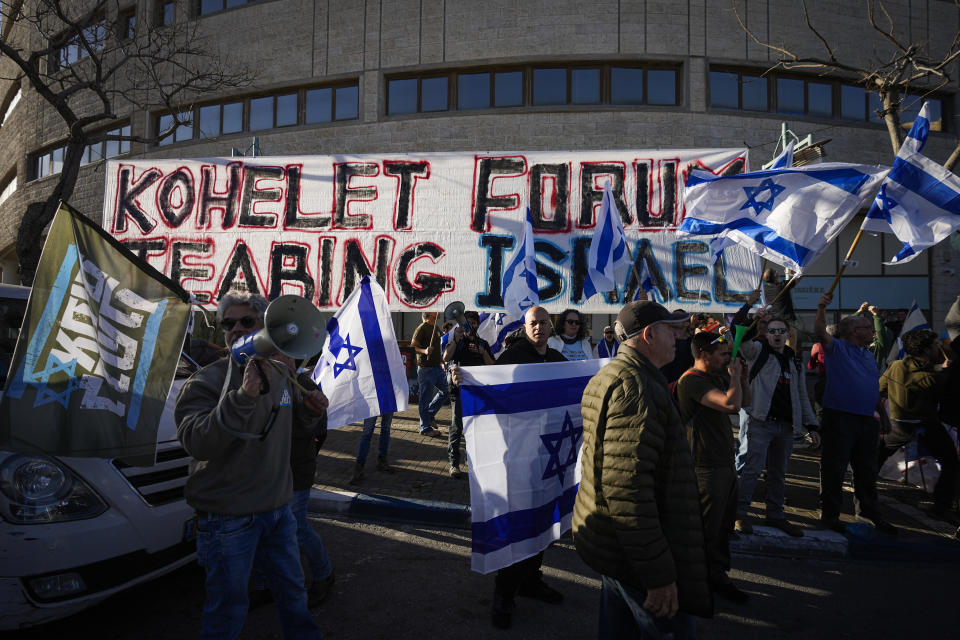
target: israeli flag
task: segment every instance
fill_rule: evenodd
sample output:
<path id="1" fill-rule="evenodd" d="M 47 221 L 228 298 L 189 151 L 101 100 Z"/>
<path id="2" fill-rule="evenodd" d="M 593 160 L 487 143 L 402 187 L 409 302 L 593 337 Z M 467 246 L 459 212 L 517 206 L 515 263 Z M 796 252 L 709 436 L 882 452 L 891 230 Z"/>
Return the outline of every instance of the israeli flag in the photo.
<path id="1" fill-rule="evenodd" d="M 526 309 L 539 304 L 539 292 L 535 258 L 534 237 L 530 215 L 530 210 L 528 205 L 518 248 L 513 258 L 505 271 L 503 281 L 503 292 L 504 306 L 507 312 L 516 317 L 523 317 Z"/>
<path id="2" fill-rule="evenodd" d="M 789 168 L 793 166 L 793 160 L 795 144 L 795 141 L 792 141 L 784 148 L 783 152 L 772 161 L 769 166 L 765 165 L 765 169 L 772 169 Z"/>
<path id="3" fill-rule="evenodd" d="M 703 170 L 692 170 L 685 187 L 686 216 L 677 234 L 707 238 L 722 236 L 771 261 L 800 273 L 816 259 L 856 213 L 872 196 L 887 170 L 883 167 L 837 163 L 825 163 L 808 167 L 775 169 L 728 176 L 718 176 Z"/>
<path id="4" fill-rule="evenodd" d="M 588 256 L 588 274 L 591 285 L 585 284 L 584 297 L 588 298 L 597 292 L 607 292 L 615 290 L 618 284 L 623 281 L 630 268 L 631 260 L 621 219 L 614 202 L 611 186 L 608 180 L 605 186 L 603 197 L 594 234 Z"/>
<path id="5" fill-rule="evenodd" d="M 523 320 L 515 318 L 508 313 L 480 313 L 480 323 L 477 329 L 477 336 L 489 343 L 492 356 L 497 356 L 504 348 L 507 336 L 524 325 Z"/>
<path id="6" fill-rule="evenodd" d="M 385 293 L 377 282 L 365 276 L 327 325 L 328 335 L 312 377 L 328 398 L 328 428 L 337 428 L 366 418 L 407 409 L 409 392 L 405 369 L 393 327 Z"/>
<path id="7" fill-rule="evenodd" d="M 905 355 L 903 347 L 902 337 L 911 331 L 922 329 L 930 329 L 930 325 L 925 318 L 916 301 L 913 301 L 896 341 L 892 346 L 888 355 L 886 362 L 888 366 L 897 360 L 903 359 Z"/>
<path id="8" fill-rule="evenodd" d="M 472 570 L 486 574 L 537 554 L 570 528 L 573 507 L 580 479 L 580 453 L 583 432 L 580 405 L 583 391 L 589 381 L 609 360 L 592 359 L 587 361 L 461 368 L 465 378 L 460 387 L 469 470 L 472 517 Z"/>
<path id="9" fill-rule="evenodd" d="M 904 243 L 902 249 L 889 261 L 883 263 L 890 265 L 908 262 L 915 258 L 925 249 L 938 243 L 960 227 L 960 177 L 920 153 L 927 139 L 930 127 L 928 102 L 924 104 L 894 162 L 894 163 L 862 225 L 862 230 L 893 234 Z"/>
<path id="10" fill-rule="evenodd" d="M 639 298 L 641 289 L 645 292 L 648 300 L 656 300 L 656 297 L 654 293 L 655 288 L 647 261 L 643 260 L 640 267 L 639 274 L 640 282 L 635 295 L 635 300 Z"/>

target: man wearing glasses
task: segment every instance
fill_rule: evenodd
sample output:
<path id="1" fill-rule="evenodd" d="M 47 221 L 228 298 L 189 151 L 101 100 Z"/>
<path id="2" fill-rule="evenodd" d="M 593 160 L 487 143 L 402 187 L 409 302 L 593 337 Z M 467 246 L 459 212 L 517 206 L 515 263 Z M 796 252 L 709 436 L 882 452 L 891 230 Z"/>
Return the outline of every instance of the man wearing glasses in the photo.
<path id="1" fill-rule="evenodd" d="M 321 638 L 309 611 L 297 541 L 297 522 L 289 505 L 294 495 L 291 462 L 291 439 L 298 434 L 312 434 L 328 402 L 318 388 L 306 393 L 292 387 L 282 371 L 292 372 L 293 360 L 277 353 L 268 360 L 255 356 L 240 366 L 231 355 L 220 359 L 195 373 L 180 390 L 175 409 L 179 440 L 192 458 L 184 493 L 187 502 L 197 511 L 197 560 L 206 571 L 206 597 L 202 617 L 202 638 L 237 637 L 245 621 L 249 603 L 247 590 L 255 557 L 259 557 L 276 604 L 285 637 Z M 216 313 L 228 346 L 262 328 L 267 301 L 259 296 L 231 293 L 220 299 Z"/>
<path id="2" fill-rule="evenodd" d="M 804 373 L 794 351 L 786 343 L 789 333 L 787 321 L 779 316 L 768 320 L 766 340 L 743 341 L 740 351 L 750 367 L 749 378 L 752 400 L 749 406 L 741 409 L 740 418 L 739 449 L 736 464 L 739 481 L 739 496 L 735 529 L 744 534 L 752 534 L 752 526 L 746 518 L 758 477 L 766 465 L 766 518 L 764 524 L 777 528 L 794 537 L 802 537 L 802 528 L 786 520 L 784 509 L 785 475 L 794 443 L 794 434 L 808 434 L 815 445 L 819 443 L 817 420 L 808 399 Z"/>
<path id="3" fill-rule="evenodd" d="M 839 518 L 843 501 L 842 486 L 848 463 L 853 471 L 855 506 L 857 518 L 871 522 L 880 533 L 896 534 L 897 530 L 880 516 L 876 485 L 879 424 L 873 413 L 886 411 L 880 404 L 879 387 L 880 372 L 875 358 L 869 349 L 875 334 L 873 322 L 857 314 L 840 320 L 835 338 L 826 331 L 826 308 L 833 300 L 832 294 L 826 292 L 819 300 L 814 328 L 818 341 L 823 345 L 827 377 L 823 400 L 823 418 L 820 432 L 822 441 L 820 483 L 821 525 L 842 533 L 846 528 Z"/>

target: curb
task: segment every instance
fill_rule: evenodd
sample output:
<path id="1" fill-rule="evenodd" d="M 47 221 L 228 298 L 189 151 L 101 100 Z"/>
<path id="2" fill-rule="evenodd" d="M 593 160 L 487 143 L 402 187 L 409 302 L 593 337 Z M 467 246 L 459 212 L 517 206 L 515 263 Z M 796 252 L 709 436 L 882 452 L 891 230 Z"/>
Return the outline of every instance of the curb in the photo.
<path id="1" fill-rule="evenodd" d="M 845 535 L 832 531 L 805 529 L 803 537 L 793 537 L 773 527 L 754 525 L 754 533 L 747 535 L 738 533 L 736 538 L 730 541 L 731 552 L 752 555 L 767 555 L 785 557 L 824 558 L 840 558 L 849 556 L 849 540 Z"/>
<path id="2" fill-rule="evenodd" d="M 467 529 L 471 529 L 471 511 L 469 505 L 448 502 L 395 497 L 349 492 L 332 491 L 312 488 L 308 508 L 313 513 L 329 513 L 367 519 L 380 519 Z"/>

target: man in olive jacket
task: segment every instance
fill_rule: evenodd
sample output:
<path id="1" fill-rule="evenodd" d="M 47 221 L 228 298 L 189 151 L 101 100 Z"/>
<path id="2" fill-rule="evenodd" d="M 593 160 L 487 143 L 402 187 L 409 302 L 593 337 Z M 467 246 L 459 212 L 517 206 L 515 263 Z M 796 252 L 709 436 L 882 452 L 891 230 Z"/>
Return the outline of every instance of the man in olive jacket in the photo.
<path id="1" fill-rule="evenodd" d="M 710 617 L 714 608 L 708 578 L 699 495 L 692 459 L 681 420 L 660 368 L 674 358 L 674 342 L 690 315 L 682 313 L 672 314 L 654 301 L 630 302 L 619 314 L 614 328 L 622 344 L 616 358 L 593 377 L 585 389 L 582 402 L 584 441 L 582 451 L 582 477 L 574 508 L 572 528 L 576 549 L 586 563 L 603 575 L 599 638 L 656 637 L 671 631 L 676 639 L 693 637 L 696 628 L 691 615 Z"/>

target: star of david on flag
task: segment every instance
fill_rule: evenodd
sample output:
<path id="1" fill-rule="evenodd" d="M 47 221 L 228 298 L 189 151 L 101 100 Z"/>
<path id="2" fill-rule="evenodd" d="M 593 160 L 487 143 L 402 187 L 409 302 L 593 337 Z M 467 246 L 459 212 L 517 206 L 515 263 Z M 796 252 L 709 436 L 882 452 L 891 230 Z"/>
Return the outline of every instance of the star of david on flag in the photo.
<path id="1" fill-rule="evenodd" d="M 329 400 L 328 415 L 328 428 L 337 428 L 369 417 L 407 409 L 409 388 L 384 291 L 377 282 L 365 276 L 327 325 L 328 334 L 319 360 L 312 376 Z"/>
<path id="2" fill-rule="evenodd" d="M 718 176 L 702 170 L 691 170 L 685 189 L 686 216 L 677 231 L 678 235 L 699 236 L 710 241 L 715 260 L 725 246 L 736 243 L 769 260 L 800 273 L 812 264 L 855 214 L 874 194 L 887 169 L 882 167 L 841 163 L 822 163 L 798 168 L 788 167 L 728 176 Z"/>
<path id="3" fill-rule="evenodd" d="M 580 453 L 583 432 L 580 405 L 584 387 L 608 360 L 591 359 L 586 361 L 516 365 L 498 365 L 462 368 L 464 380 L 460 387 L 467 453 L 469 462 L 472 524 L 472 570 L 485 574 L 510 565 L 540 552 L 570 528 L 573 507 L 580 478 Z"/>
<path id="4" fill-rule="evenodd" d="M 530 210 L 528 205 L 518 245 L 513 258 L 504 271 L 503 284 L 503 298 L 505 310 L 512 316 L 522 318 L 526 309 L 539 303 L 539 289 L 535 259 L 534 236 L 530 215 Z"/>
<path id="5" fill-rule="evenodd" d="M 907 262 L 917 257 L 923 250 L 940 242 L 960 227 L 960 177 L 920 153 L 924 146 L 930 129 L 930 114 L 929 103 L 924 103 L 895 161 L 861 227 L 865 231 L 892 233 L 903 242 L 903 247 L 891 260 L 883 263 L 889 265 Z"/>

